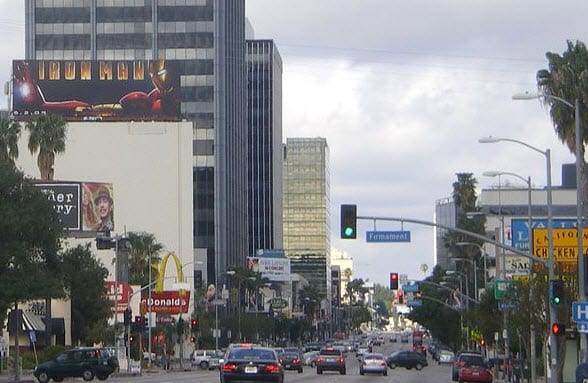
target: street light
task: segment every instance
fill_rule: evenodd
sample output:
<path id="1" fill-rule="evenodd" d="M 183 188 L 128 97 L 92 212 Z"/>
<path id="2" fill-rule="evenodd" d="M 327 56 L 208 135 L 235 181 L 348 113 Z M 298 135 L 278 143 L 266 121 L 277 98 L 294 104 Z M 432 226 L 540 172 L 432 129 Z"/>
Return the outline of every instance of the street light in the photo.
<path id="1" fill-rule="evenodd" d="M 484 289 L 488 288 L 487 287 L 487 255 L 484 250 L 483 246 L 477 243 L 471 242 L 456 242 L 455 245 L 458 246 L 474 246 L 478 248 L 480 252 L 481 257 L 484 259 Z M 479 299 L 477 291 L 478 291 L 476 286 L 476 299 Z"/>
<path id="2" fill-rule="evenodd" d="M 463 330 L 464 326 L 463 309 L 463 304 L 462 300 L 463 292 L 463 286 L 461 277 L 457 279 L 459 283 L 460 301 L 459 299 L 460 319 L 460 346 L 464 345 L 463 344 Z M 469 298 L 469 293 L 467 292 L 468 288 L 467 275 L 456 271 L 452 271 L 446 270 L 446 276 L 450 276 L 453 274 L 459 275 L 459 274 L 463 275 L 466 279 L 466 294 L 468 298 Z M 466 346 L 469 350 L 469 327 L 466 323 Z M 469 306 L 469 299 L 466 302 L 466 311 Z"/>
<path id="3" fill-rule="evenodd" d="M 473 299 L 478 300 L 478 296 L 477 291 L 478 291 L 477 280 L 477 264 L 475 260 L 471 260 L 466 258 L 453 258 L 453 261 L 456 262 L 461 261 L 465 261 L 471 264 L 474 272 L 474 288 L 475 294 Z"/>
<path id="4" fill-rule="evenodd" d="M 241 285 L 243 281 L 250 280 L 256 280 L 256 278 L 254 277 L 249 277 L 245 278 L 239 278 L 237 279 L 238 285 L 238 339 L 240 343 L 242 341 L 241 324 Z M 236 271 L 234 270 L 225 271 L 227 275 L 235 276 L 236 275 Z"/>
<path id="5" fill-rule="evenodd" d="M 531 244 L 532 222 L 532 185 L 530 176 L 526 178 L 515 173 L 499 171 L 485 171 L 482 176 L 494 177 L 504 175 L 512 176 L 521 180 L 527 184 L 528 188 L 528 249 L 529 255 L 532 255 Z M 536 379 L 535 375 L 536 373 L 536 360 L 535 337 L 535 329 L 533 323 L 530 323 L 530 339 L 531 361 L 531 383 L 535 383 Z M 529 285 L 529 302 L 533 302 L 534 298 L 534 290 L 531 282 Z M 529 276 L 531 279 L 534 266 L 533 259 L 529 258 Z"/>
<path id="6" fill-rule="evenodd" d="M 548 269 L 549 281 L 554 280 L 555 276 L 554 269 L 553 227 L 552 194 L 551 169 L 551 152 L 549 148 L 543 151 L 522 141 L 506 138 L 485 137 L 479 139 L 479 143 L 494 143 L 503 141 L 516 143 L 524 146 L 545 156 L 546 160 L 547 202 L 547 216 L 548 258 Z M 556 357 L 551 357 L 550 364 L 553 368 L 556 363 L 556 358 L 558 354 L 557 340 L 554 334 L 550 333 L 549 337 L 550 341 L 551 353 Z M 557 314 L 552 304 L 549 304 L 549 310 L 550 324 L 557 323 Z M 552 379 L 555 383 L 556 376 L 557 374 L 552 373 Z M 578 236 L 580 239 L 581 235 Z"/>

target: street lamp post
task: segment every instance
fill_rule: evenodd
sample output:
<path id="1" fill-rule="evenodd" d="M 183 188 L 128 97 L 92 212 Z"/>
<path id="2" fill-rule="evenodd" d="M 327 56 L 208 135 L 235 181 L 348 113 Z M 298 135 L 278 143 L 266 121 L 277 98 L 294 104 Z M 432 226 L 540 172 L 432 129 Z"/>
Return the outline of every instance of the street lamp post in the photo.
<path id="1" fill-rule="evenodd" d="M 478 301 L 478 297 L 477 290 L 478 292 L 477 279 L 477 264 L 475 260 L 471 260 L 466 258 L 455 258 L 452 260 L 457 261 L 465 261 L 471 264 L 474 272 L 474 299 Z"/>
<path id="2" fill-rule="evenodd" d="M 456 242 L 455 245 L 458 246 L 474 246 L 478 248 L 480 252 L 480 256 L 483 258 L 484 262 L 484 289 L 486 289 L 488 280 L 487 279 L 487 255 L 484 250 L 483 246 L 477 243 L 471 242 Z M 476 288 L 476 299 L 480 299 L 479 298 L 477 291 L 477 286 Z"/>
<path id="3" fill-rule="evenodd" d="M 509 175 L 517 178 L 525 182 L 528 187 L 528 249 L 529 255 L 532 255 L 531 246 L 532 220 L 532 185 L 530 176 L 526 178 L 515 173 L 498 171 L 487 171 L 482 173 L 484 176 L 493 177 L 504 175 Z M 536 350 L 535 343 L 536 333 L 534 325 L 530 320 L 530 345 L 531 371 L 530 382 L 535 383 L 536 379 Z M 532 305 L 534 298 L 534 290 L 531 282 L 529 285 L 529 301 Z M 529 277 L 532 277 L 534 266 L 533 259 L 529 258 Z"/>
<path id="4" fill-rule="evenodd" d="M 573 104 L 563 98 L 553 95 L 542 93 L 526 93 L 516 94 L 511 97 L 515 100 L 550 99 L 559 102 L 574 110 L 575 126 L 575 153 L 576 161 L 575 165 L 576 175 L 576 187 L 577 217 L 576 227 L 577 229 L 578 265 L 578 288 L 579 300 L 584 303 L 587 299 L 585 285 L 585 263 L 583 241 L 583 191 L 584 186 L 581 177 L 581 165 L 584 160 L 582 153 L 583 143 L 581 132 L 580 101 L 577 97 Z M 580 362 L 587 362 L 588 358 L 586 336 L 581 334 L 580 339 Z"/>
<path id="5" fill-rule="evenodd" d="M 445 271 L 448 276 L 455 274 L 460 277 L 458 279 L 460 291 L 460 299 L 459 303 L 460 313 L 460 346 L 463 345 L 463 331 L 464 325 L 463 310 L 464 310 L 462 297 L 463 293 L 463 287 L 462 280 L 461 276 L 465 277 L 466 281 L 465 280 L 466 286 L 466 295 L 468 298 L 466 301 L 465 309 L 468 310 L 469 306 L 469 300 L 470 296 L 469 296 L 467 276 L 466 274 L 456 271 Z M 469 324 L 466 323 L 466 346 L 469 350 L 470 347 L 469 342 Z"/>
<path id="6" fill-rule="evenodd" d="M 506 138 L 485 137 L 479 139 L 479 143 L 494 143 L 503 141 L 516 143 L 524 146 L 545 156 L 546 160 L 547 202 L 547 226 L 548 248 L 548 269 L 549 281 L 554 280 L 555 275 L 554 270 L 553 226 L 552 197 L 551 166 L 551 152 L 549 148 L 544 151 L 537 148 L 522 141 Z M 557 340 L 554 334 L 551 332 L 549 337 L 551 348 L 551 352 L 552 356 L 549 361 L 552 368 L 556 366 L 556 358 L 558 354 Z M 550 324 L 557 323 L 557 314 L 554 306 L 550 302 L 549 309 Z M 556 383 L 556 374 L 552 373 L 551 380 Z"/>

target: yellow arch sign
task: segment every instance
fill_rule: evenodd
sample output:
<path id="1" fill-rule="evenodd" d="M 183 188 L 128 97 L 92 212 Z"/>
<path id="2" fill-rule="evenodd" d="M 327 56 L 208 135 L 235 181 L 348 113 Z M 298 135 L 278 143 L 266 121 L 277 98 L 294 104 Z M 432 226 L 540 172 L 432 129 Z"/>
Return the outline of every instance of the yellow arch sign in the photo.
<path id="1" fill-rule="evenodd" d="M 175 264 L 176 270 L 177 275 L 176 280 L 177 283 L 183 283 L 184 279 L 181 262 L 178 256 L 171 252 L 168 252 L 163 258 L 159 268 L 159 273 L 155 287 L 155 292 L 162 292 L 163 290 L 167 263 L 170 257 L 171 257 Z"/>

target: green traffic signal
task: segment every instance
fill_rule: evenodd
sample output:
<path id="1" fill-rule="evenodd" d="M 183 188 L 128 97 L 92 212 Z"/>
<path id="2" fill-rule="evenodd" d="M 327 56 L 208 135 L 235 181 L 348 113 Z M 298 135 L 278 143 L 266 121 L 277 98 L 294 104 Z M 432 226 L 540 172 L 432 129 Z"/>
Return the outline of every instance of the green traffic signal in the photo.
<path id="1" fill-rule="evenodd" d="M 553 305 L 558 305 L 562 303 L 564 298 L 564 285 L 562 280 L 553 280 L 551 281 L 550 282 L 550 298 Z"/>
<path id="2" fill-rule="evenodd" d="M 357 235 L 356 231 L 357 225 L 357 205 L 341 205 L 341 238 L 346 239 L 355 239 Z"/>
<path id="3" fill-rule="evenodd" d="M 344 236 L 347 237 L 351 237 L 353 235 L 354 231 L 355 230 L 351 227 L 345 227 L 344 232 Z"/>

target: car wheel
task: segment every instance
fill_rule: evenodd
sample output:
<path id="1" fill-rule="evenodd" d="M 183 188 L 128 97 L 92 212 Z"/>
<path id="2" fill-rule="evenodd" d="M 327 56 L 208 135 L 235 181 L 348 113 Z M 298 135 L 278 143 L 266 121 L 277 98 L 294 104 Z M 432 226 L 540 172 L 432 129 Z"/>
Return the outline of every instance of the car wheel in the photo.
<path id="1" fill-rule="evenodd" d="M 98 374 L 100 375 L 96 375 L 97 379 L 103 381 L 107 379 L 109 375 L 107 374 Z"/>
<path id="2" fill-rule="evenodd" d="M 418 371 L 422 370 L 423 366 L 421 363 L 417 363 L 415 366 L 416 370 L 420 370 Z"/>
<path id="3" fill-rule="evenodd" d="M 56 382 L 61 382 L 65 379 L 62 377 L 55 377 L 52 379 Z"/>
<path id="4" fill-rule="evenodd" d="M 94 378 L 94 374 L 93 370 L 89 369 L 85 369 L 82 374 L 82 377 L 84 381 L 92 381 Z"/>
<path id="5" fill-rule="evenodd" d="M 47 372 L 45 371 L 40 371 L 37 378 L 39 382 L 40 383 L 45 383 L 49 382 L 50 378 Z"/>
<path id="6" fill-rule="evenodd" d="M 208 364 L 209 366 L 208 362 L 205 361 L 201 361 L 199 365 L 201 369 L 205 369 L 204 370 L 208 369 Z"/>
<path id="7" fill-rule="evenodd" d="M 394 363 L 390 363 L 389 366 L 391 369 L 394 369 L 398 366 Z"/>

